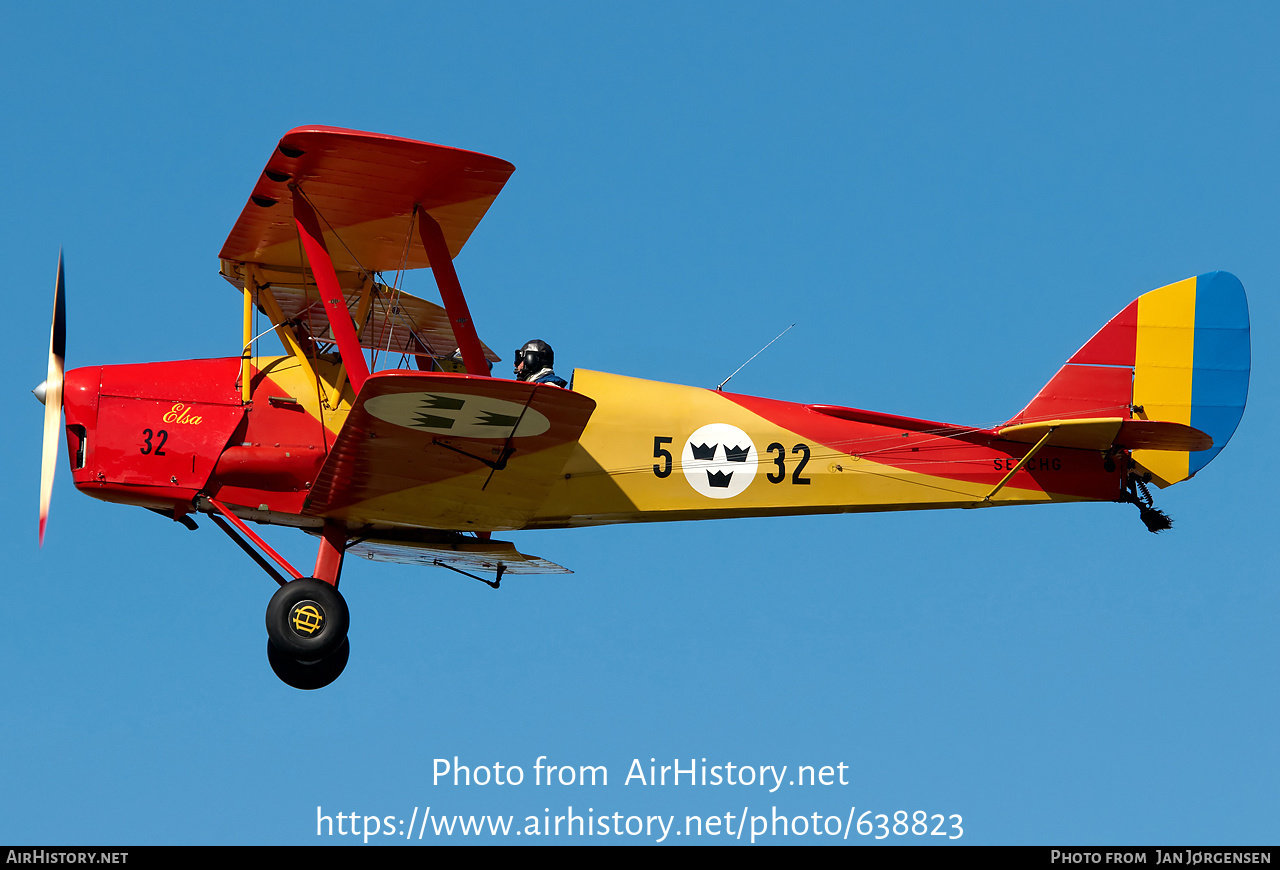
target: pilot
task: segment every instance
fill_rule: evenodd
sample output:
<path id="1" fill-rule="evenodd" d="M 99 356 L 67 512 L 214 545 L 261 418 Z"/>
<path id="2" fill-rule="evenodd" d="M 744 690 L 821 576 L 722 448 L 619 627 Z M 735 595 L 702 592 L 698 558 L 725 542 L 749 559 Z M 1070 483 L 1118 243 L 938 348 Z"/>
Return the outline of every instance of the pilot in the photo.
<path id="1" fill-rule="evenodd" d="M 568 383 L 553 372 L 554 354 L 553 349 L 543 341 L 535 339 L 527 342 L 515 352 L 514 373 L 517 380 L 526 382 L 550 384 L 567 389 Z"/>

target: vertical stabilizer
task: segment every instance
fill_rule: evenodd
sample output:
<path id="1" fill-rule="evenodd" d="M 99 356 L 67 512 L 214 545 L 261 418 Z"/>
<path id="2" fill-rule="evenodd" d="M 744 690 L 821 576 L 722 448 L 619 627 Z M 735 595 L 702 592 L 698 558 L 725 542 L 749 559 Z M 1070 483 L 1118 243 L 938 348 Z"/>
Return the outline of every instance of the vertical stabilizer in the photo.
<path id="1" fill-rule="evenodd" d="M 1136 449 L 1132 456 L 1162 487 L 1190 478 L 1224 448 L 1240 421 L 1247 398 L 1250 363 L 1248 306 L 1242 283 L 1228 272 L 1212 272 L 1162 287 L 1140 296 L 1099 330 L 1009 424 L 1031 423 L 1045 420 L 1116 417 L 1174 422 L 1189 425 L 1213 437 L 1213 447 L 1199 452 Z"/>

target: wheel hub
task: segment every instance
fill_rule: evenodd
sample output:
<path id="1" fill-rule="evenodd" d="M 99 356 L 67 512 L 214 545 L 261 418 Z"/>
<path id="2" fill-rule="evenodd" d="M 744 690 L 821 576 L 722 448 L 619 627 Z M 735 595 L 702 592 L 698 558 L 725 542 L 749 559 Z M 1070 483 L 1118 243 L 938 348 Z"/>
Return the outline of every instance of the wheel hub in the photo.
<path id="1" fill-rule="evenodd" d="M 307 599 L 296 603 L 289 612 L 288 623 L 294 632 L 301 637 L 312 637 L 321 631 L 325 623 L 325 614 L 323 609 L 317 601 Z"/>

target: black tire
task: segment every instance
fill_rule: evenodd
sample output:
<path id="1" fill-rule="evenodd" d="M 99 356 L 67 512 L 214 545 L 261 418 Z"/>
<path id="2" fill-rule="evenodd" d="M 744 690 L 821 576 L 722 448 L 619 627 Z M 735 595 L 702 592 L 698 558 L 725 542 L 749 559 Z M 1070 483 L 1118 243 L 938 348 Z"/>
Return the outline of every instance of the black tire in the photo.
<path id="1" fill-rule="evenodd" d="M 269 602 L 266 612 L 266 626 L 269 639 L 279 652 L 301 663 L 318 662 L 338 650 L 346 638 L 349 625 L 349 612 L 346 602 L 335 587 L 313 578 L 304 578 L 293 581 L 278 589 Z"/>
<path id="2" fill-rule="evenodd" d="M 302 690 L 315 690 L 329 685 L 344 671 L 349 659 L 349 640 L 345 638 L 337 650 L 328 657 L 317 662 L 304 663 L 290 657 L 279 650 L 268 640 L 267 649 L 268 661 L 273 671 L 279 679 L 289 686 Z"/>

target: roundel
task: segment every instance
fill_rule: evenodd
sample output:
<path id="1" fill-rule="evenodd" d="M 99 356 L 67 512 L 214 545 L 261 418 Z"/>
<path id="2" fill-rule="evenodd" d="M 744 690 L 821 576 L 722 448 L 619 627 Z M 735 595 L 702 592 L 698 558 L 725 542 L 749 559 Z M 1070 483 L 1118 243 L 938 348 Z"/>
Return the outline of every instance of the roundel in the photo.
<path id="1" fill-rule="evenodd" d="M 396 425 L 429 433 L 470 438 L 499 438 L 536 436 L 546 432 L 550 426 L 548 419 L 536 410 L 521 403 L 473 394 L 439 392 L 435 393 L 404 393 L 383 395 L 372 398 L 365 403 L 365 410 L 373 416 Z M 519 423 L 518 432 L 511 431 Z"/>
<path id="2" fill-rule="evenodd" d="M 754 443 L 744 431 L 730 424 L 714 423 L 699 428 L 686 440 L 681 459 L 682 469 L 691 487 L 700 494 L 712 498 L 722 499 L 737 496 L 747 488 L 754 478 L 758 464 L 758 454 Z"/>

